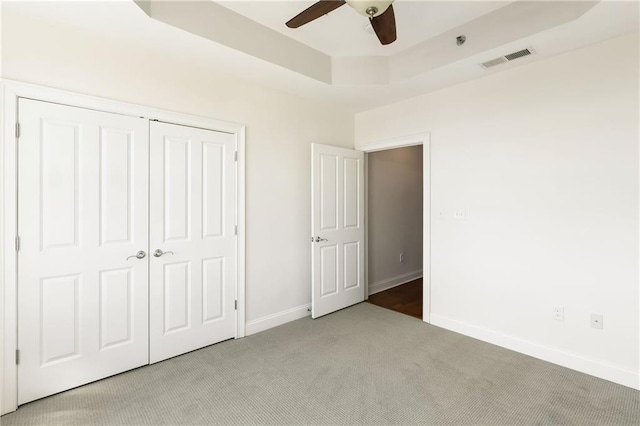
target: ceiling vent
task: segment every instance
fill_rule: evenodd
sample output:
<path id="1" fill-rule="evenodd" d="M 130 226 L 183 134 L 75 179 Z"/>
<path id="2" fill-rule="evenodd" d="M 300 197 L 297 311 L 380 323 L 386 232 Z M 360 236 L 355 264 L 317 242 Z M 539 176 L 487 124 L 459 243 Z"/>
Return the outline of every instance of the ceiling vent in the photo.
<path id="1" fill-rule="evenodd" d="M 528 48 L 515 52 L 496 58 L 486 61 L 480 64 L 483 68 L 487 69 L 498 65 L 504 63 L 508 62 L 527 56 L 531 55 L 536 52 L 532 48 Z"/>

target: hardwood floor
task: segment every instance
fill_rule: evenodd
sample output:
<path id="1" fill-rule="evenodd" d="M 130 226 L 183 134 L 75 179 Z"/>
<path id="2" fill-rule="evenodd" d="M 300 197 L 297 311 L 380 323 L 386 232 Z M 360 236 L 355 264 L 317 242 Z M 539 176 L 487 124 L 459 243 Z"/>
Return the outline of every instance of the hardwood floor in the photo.
<path id="1" fill-rule="evenodd" d="M 421 278 L 416 280 L 369 296 L 367 302 L 398 312 L 421 319 L 422 319 L 423 295 L 423 283 Z"/>

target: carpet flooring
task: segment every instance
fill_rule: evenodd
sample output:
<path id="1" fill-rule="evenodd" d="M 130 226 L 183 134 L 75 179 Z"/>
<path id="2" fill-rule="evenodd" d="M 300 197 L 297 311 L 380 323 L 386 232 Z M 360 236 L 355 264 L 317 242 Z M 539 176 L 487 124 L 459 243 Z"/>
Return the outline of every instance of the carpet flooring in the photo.
<path id="1" fill-rule="evenodd" d="M 512 425 L 548 424 L 638 424 L 640 420 L 640 392 L 429 325 L 415 319 L 365 302 L 316 320 L 306 318 L 242 339 L 228 341 L 27 404 L 0 419 L 2 426 L 45 424 L 49 425 L 222 424 L 506 424 Z"/>

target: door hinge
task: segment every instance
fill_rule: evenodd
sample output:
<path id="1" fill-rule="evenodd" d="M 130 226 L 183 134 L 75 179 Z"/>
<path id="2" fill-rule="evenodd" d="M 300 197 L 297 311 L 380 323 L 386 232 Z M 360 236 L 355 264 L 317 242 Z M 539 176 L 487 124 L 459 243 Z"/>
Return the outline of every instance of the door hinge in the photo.
<path id="1" fill-rule="evenodd" d="M 237 163 L 238 159 L 238 153 L 236 150 L 234 153 L 234 161 L 236 161 Z"/>
<path id="2" fill-rule="evenodd" d="M 15 248 L 16 252 L 19 252 L 20 248 L 20 237 L 18 236 L 16 236 L 15 241 Z"/>
<path id="3" fill-rule="evenodd" d="M 15 356 L 16 360 L 16 365 L 19 365 L 20 359 L 20 351 L 17 349 L 16 348 L 16 352 Z"/>
<path id="4" fill-rule="evenodd" d="M 236 299 L 234 302 L 234 307 L 236 311 L 238 308 L 238 303 Z"/>
<path id="5" fill-rule="evenodd" d="M 16 122 L 15 129 L 15 135 L 17 139 L 20 137 L 20 126 L 19 122 Z"/>
<path id="6" fill-rule="evenodd" d="M 235 235 L 237 236 L 238 234 L 238 229 L 237 225 L 235 225 L 234 230 Z"/>

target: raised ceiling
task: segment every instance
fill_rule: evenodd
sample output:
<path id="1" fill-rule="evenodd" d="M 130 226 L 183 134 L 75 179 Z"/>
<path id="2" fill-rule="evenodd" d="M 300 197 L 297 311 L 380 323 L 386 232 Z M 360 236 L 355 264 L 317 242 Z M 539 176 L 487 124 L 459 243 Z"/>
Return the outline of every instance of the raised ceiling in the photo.
<path id="1" fill-rule="evenodd" d="M 417 44 L 504 6 L 510 2 L 456 1 L 418 1 L 396 0 L 394 4 L 398 38 L 394 43 L 383 47 L 374 34 L 367 30 L 368 20 L 350 7 L 346 5 L 308 24 L 296 29 L 287 28 L 284 23 L 314 3 L 314 1 L 224 1 L 219 4 L 289 37 L 331 56 L 391 56 Z"/>
<path id="2" fill-rule="evenodd" d="M 506 14 L 512 2 L 496 9 L 494 2 L 480 2 L 479 7 L 468 3 L 456 13 L 470 16 L 484 8 L 485 13 L 461 25 L 424 40 L 413 39 L 412 46 L 387 55 L 351 56 L 343 57 L 328 53 L 319 45 L 286 35 L 286 29 L 275 30 L 218 4 L 210 4 L 235 17 L 215 25 L 215 17 L 201 16 L 199 22 L 200 28 L 192 29 L 194 9 L 210 2 L 163 2 L 173 24 L 151 18 L 132 1 L 102 2 L 79 2 L 2 2 L 3 19 L 9 19 L 16 14 L 48 21 L 75 29 L 80 36 L 98 37 L 137 46 L 170 57 L 183 64 L 189 63 L 211 71 L 212 75 L 222 73 L 355 112 L 371 109 L 455 84 L 479 78 L 618 36 L 638 31 L 638 2 L 602 1 L 573 19 L 544 28 L 533 24 L 539 23 L 525 7 L 520 14 Z M 482 62 L 526 47 L 534 47 L 536 54 L 488 69 L 478 66 Z M 261 31 L 262 37 L 244 36 L 238 37 L 233 26 L 234 21 Z M 456 49 L 452 35 L 459 30 L 470 31 L 464 49 Z M 420 23 L 405 24 L 398 18 L 398 37 L 409 37 L 404 32 L 418 31 Z M 271 7 L 282 7 L 283 3 L 264 1 L 254 6 L 271 11 Z M 330 25 L 321 17 L 317 24 L 331 33 L 344 30 Z M 360 16 L 343 5 L 341 13 L 359 22 Z M 408 5 L 424 7 L 404 0 L 397 0 L 395 10 Z M 295 2 L 294 14 L 309 3 Z M 459 21 L 452 16 L 448 22 L 451 27 Z M 558 19 L 558 13 L 549 13 L 549 20 Z M 510 37 L 504 37 L 504 29 L 512 31 Z M 270 44 L 272 39 L 282 44 Z M 535 8 L 539 3 L 528 2 Z M 493 24 L 486 20 L 493 16 Z M 314 59 L 322 66 L 314 66 Z"/>
<path id="3" fill-rule="evenodd" d="M 359 46 L 369 52 L 386 52 L 388 46 L 378 46 L 374 36 L 356 40 L 351 46 L 340 36 L 345 26 L 358 24 L 362 19 L 350 6 L 342 7 L 302 27 L 323 27 L 330 40 L 323 40 L 319 32 L 304 42 L 296 35 L 301 29 L 281 30 L 281 23 L 295 12 L 289 3 L 275 3 L 267 2 L 251 3 L 251 7 L 242 6 L 243 15 L 212 1 L 190 2 L 170 2 L 159 0 L 135 0 L 141 9 L 151 18 L 294 72 L 333 86 L 386 86 L 407 81 L 473 56 L 578 20 L 597 5 L 596 1 L 519 1 L 487 5 L 481 14 L 477 4 L 469 3 L 447 14 L 436 35 L 419 35 L 420 17 L 399 16 L 397 25 L 413 30 L 412 37 L 403 44 L 399 44 L 395 53 L 386 55 L 365 55 L 361 53 L 349 56 L 332 56 L 315 48 L 321 42 L 325 50 L 338 51 L 331 44 L 344 44 L 348 50 L 357 53 Z M 432 2 L 413 3 L 398 1 L 394 9 L 416 6 L 414 11 L 425 19 L 438 11 L 437 7 L 426 12 Z M 255 21 L 255 17 L 267 20 L 276 30 Z M 345 22 L 328 21 L 333 15 L 344 16 Z M 456 37 L 464 35 L 467 41 L 462 45 L 456 44 Z M 441 8 L 446 8 L 449 4 L 435 3 Z M 468 21 L 469 16 L 480 14 Z M 530 46 L 520 46 L 518 50 Z"/>

